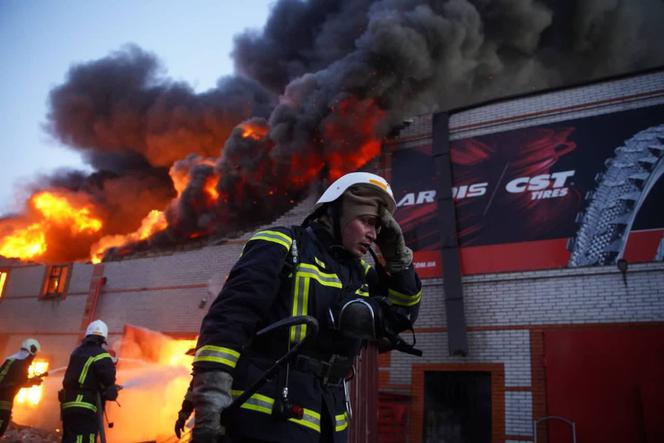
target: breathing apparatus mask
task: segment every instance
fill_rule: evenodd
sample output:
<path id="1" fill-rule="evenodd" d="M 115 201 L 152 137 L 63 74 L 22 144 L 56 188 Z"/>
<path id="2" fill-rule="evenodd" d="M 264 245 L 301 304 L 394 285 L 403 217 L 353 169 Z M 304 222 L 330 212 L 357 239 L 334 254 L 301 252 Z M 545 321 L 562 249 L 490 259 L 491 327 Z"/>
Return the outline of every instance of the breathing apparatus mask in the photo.
<path id="1" fill-rule="evenodd" d="M 408 317 L 395 311 L 388 300 L 384 297 L 360 297 L 352 295 L 343 298 L 330 308 L 328 312 L 331 327 L 347 337 L 365 340 L 377 343 L 380 352 L 395 350 L 417 356 L 422 356 L 422 351 L 414 347 L 416 342 L 412 324 Z M 412 343 L 407 342 L 398 335 L 405 331 L 411 331 L 412 337 Z"/>

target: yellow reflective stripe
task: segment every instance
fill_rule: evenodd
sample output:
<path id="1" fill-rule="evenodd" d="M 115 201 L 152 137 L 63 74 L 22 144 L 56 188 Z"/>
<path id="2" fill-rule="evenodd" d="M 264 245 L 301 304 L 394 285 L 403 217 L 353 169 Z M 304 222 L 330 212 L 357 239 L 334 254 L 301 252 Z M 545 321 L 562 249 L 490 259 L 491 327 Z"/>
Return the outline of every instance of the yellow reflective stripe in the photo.
<path id="1" fill-rule="evenodd" d="M 274 403 L 274 399 L 268 397 L 261 394 L 255 393 L 240 406 L 241 408 L 251 410 L 268 414 L 272 414 L 273 407 Z M 238 390 L 232 390 L 232 396 L 235 398 L 239 397 L 244 391 Z"/>
<path id="2" fill-rule="evenodd" d="M 112 359 L 109 353 L 104 352 L 99 354 L 95 356 L 89 357 L 85 364 L 81 373 L 78 380 L 81 385 L 84 384 L 89 368 L 91 364 L 104 358 Z"/>
<path id="3" fill-rule="evenodd" d="M 368 297 L 369 295 L 368 288 L 369 290 L 368 285 L 364 284 L 354 292 L 356 293 L 354 294 L 364 297 Z"/>
<path id="4" fill-rule="evenodd" d="M 76 396 L 75 401 L 66 402 L 62 404 L 62 408 L 65 409 L 69 408 L 76 407 L 87 409 L 97 412 L 97 407 L 90 403 L 82 401 L 84 395 L 80 394 Z"/>
<path id="5" fill-rule="evenodd" d="M 347 417 L 347 413 L 343 413 L 335 416 L 336 426 L 335 424 L 335 429 L 337 432 L 345 430 L 348 426 L 349 425 Z"/>
<path id="6" fill-rule="evenodd" d="M 413 306 L 419 303 L 421 299 L 422 294 L 422 290 L 413 295 L 408 295 L 404 294 L 392 289 L 388 289 L 388 298 L 392 303 L 396 305 L 408 307 Z"/>
<path id="7" fill-rule="evenodd" d="M 292 238 L 287 235 L 277 231 L 269 230 L 260 231 L 253 235 L 248 241 L 258 240 L 262 240 L 271 242 L 276 243 L 283 246 L 288 250 L 290 250 L 292 243 Z"/>
<path id="8" fill-rule="evenodd" d="M 89 443 L 94 443 L 96 442 L 96 438 L 95 434 L 90 434 L 89 437 Z"/>
<path id="9" fill-rule="evenodd" d="M 312 410 L 304 408 L 304 411 L 302 419 L 289 418 L 289 421 L 306 427 L 314 430 L 318 432 L 321 432 L 320 425 L 320 414 Z"/>
<path id="10" fill-rule="evenodd" d="M 315 265 L 304 263 L 299 263 L 297 274 L 301 274 L 314 279 L 324 286 L 339 288 L 342 288 L 342 284 L 341 281 L 337 275 L 332 273 L 325 273 L 320 271 Z"/>
<path id="11" fill-rule="evenodd" d="M 211 345 L 205 345 L 197 349 L 193 363 L 206 361 L 224 364 L 234 369 L 241 353 L 229 348 Z"/>
<path id="12" fill-rule="evenodd" d="M 294 290 L 291 316 L 307 315 L 308 311 L 308 294 L 310 286 L 310 279 L 298 272 L 295 274 Z M 297 325 L 290 328 L 290 338 L 291 342 L 299 342 L 303 340 L 306 335 L 306 325 Z"/>
<path id="13" fill-rule="evenodd" d="M 239 407 L 241 408 L 267 414 L 272 414 L 273 407 L 275 402 L 273 398 L 261 394 L 255 393 Z M 290 418 L 289 421 L 312 429 L 320 433 L 320 414 L 312 410 L 303 407 L 303 419 Z M 240 390 L 232 390 L 233 399 L 239 397 L 244 391 Z"/>
<path id="14" fill-rule="evenodd" d="M 362 259 L 360 259 L 360 263 L 364 271 L 365 275 L 367 274 L 372 267 L 372 266 Z"/>
<path id="15" fill-rule="evenodd" d="M 77 435 L 76 438 L 76 442 L 74 443 L 82 443 L 82 437 L 84 436 L 80 435 Z"/>
<path id="16" fill-rule="evenodd" d="M 326 269 L 325 263 L 320 260 L 316 257 L 314 257 L 314 260 L 317 265 L 323 269 Z"/>
<path id="17" fill-rule="evenodd" d="M 10 401 L 6 401 L 0 400 L 0 410 L 11 410 L 11 403 Z"/>
<path id="18" fill-rule="evenodd" d="M 2 382 L 2 381 L 8 372 L 14 361 L 14 359 L 8 359 L 5 367 L 0 374 L 0 382 Z"/>
<path id="19" fill-rule="evenodd" d="M 294 279 L 294 288 L 292 308 L 292 316 L 308 315 L 309 293 L 312 279 L 324 286 L 338 288 L 342 288 L 342 283 L 338 276 L 333 273 L 327 273 L 320 271 L 318 267 L 312 264 L 304 263 L 298 264 Z M 307 325 L 297 325 L 290 328 L 290 338 L 291 342 L 298 342 L 303 340 L 306 335 L 307 329 Z"/>

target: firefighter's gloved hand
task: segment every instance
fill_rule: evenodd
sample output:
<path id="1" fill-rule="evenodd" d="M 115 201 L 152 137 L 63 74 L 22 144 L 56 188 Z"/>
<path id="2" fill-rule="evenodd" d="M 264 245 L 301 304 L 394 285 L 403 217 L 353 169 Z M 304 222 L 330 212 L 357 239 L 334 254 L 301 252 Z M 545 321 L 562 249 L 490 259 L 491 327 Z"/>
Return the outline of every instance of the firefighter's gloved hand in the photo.
<path id="1" fill-rule="evenodd" d="M 190 399 L 192 391 L 188 390 L 185 396 L 185 400 L 183 401 L 182 406 L 178 414 L 178 417 L 175 423 L 175 427 L 174 428 L 176 436 L 180 439 L 181 438 L 181 434 L 184 430 L 185 425 L 187 420 L 193 411 L 194 410 L 194 406 Z"/>
<path id="2" fill-rule="evenodd" d="M 182 410 L 180 410 L 179 414 L 178 412 L 178 417 L 175 423 L 174 430 L 176 435 L 178 439 L 180 439 L 186 423 L 187 419 L 188 419 L 191 412 L 186 412 Z"/>
<path id="3" fill-rule="evenodd" d="M 380 218 L 381 229 L 376 240 L 376 242 L 386 262 L 386 270 L 391 273 L 402 271 L 408 267 L 412 262 L 413 252 L 406 246 L 401 228 L 390 212 L 383 207 Z"/>
<path id="4" fill-rule="evenodd" d="M 23 385 L 24 387 L 28 387 L 37 386 L 41 384 L 42 384 L 44 375 L 43 374 L 41 375 L 35 376 L 28 379 L 26 381 Z"/>
<path id="5" fill-rule="evenodd" d="M 214 371 L 203 372 L 194 374 L 192 386 L 192 400 L 195 412 L 195 422 L 192 434 L 192 443 L 216 443 L 219 437 L 223 436 L 225 431 L 220 422 L 221 411 L 232 403 L 231 388 L 233 379 L 231 375 L 224 371 L 218 370 Z"/>
<path id="6" fill-rule="evenodd" d="M 118 397 L 118 391 L 123 387 L 119 385 L 111 385 L 106 388 L 102 393 L 102 398 L 107 401 L 115 401 Z"/>

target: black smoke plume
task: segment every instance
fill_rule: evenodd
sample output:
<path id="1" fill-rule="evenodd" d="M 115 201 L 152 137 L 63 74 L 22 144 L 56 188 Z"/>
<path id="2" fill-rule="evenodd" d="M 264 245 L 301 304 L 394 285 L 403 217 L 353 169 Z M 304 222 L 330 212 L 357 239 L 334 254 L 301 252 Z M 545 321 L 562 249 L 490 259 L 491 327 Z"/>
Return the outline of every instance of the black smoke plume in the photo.
<path id="1" fill-rule="evenodd" d="M 187 85 L 160 78 L 157 58 L 133 46 L 100 60 L 72 67 L 66 83 L 53 90 L 50 99 L 49 129 L 54 136 L 82 152 L 97 172 L 112 172 L 117 177 L 178 165 L 190 173 L 189 185 L 164 207 L 170 226 L 151 242 L 176 242 L 199 235 L 231 233 L 271 221 L 302 197 L 311 183 L 327 173 L 329 178 L 361 166 L 375 150 L 376 143 L 405 118 L 500 97 L 577 83 L 664 65 L 664 3 L 660 0 L 442 0 L 434 1 L 398 0 L 283 0 L 276 3 L 264 28 L 237 36 L 233 54 L 238 75 L 220 80 L 216 89 L 197 95 Z M 246 137 L 242 126 L 250 120 L 265 129 L 259 137 Z M 210 181 L 215 180 L 218 198 L 210 200 Z M 166 185 L 162 175 L 158 190 Z M 217 158 L 203 163 L 199 158 Z"/>

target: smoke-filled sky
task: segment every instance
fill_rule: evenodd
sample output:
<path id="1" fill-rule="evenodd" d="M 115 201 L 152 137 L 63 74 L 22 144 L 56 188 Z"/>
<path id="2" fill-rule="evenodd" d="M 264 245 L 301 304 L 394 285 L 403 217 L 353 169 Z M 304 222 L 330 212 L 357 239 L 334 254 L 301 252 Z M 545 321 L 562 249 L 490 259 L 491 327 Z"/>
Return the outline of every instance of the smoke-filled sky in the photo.
<path id="1" fill-rule="evenodd" d="M 233 36 L 249 28 L 261 29 L 275 0 L 246 0 L 241 2 L 210 0 L 139 0 L 88 1 L 80 0 L 0 0 L 0 127 L 0 215 L 17 209 L 17 199 L 27 197 L 26 183 L 32 181 L 38 173 L 50 174 L 58 167 L 67 166 L 90 170 L 81 160 L 81 154 L 52 137 L 43 127 L 47 120 L 49 91 L 64 82 L 70 66 L 99 59 L 132 43 L 156 56 L 160 62 L 165 77 L 186 82 L 198 92 L 213 88 L 218 78 L 233 73 L 233 64 L 230 55 L 233 45 Z"/>
<path id="2" fill-rule="evenodd" d="M 664 65 L 664 0 L 280 0 L 271 2 L 176 2 L 153 1 L 97 3 L 0 0 L 1 93 L 2 115 L 0 131 L 4 177 L 34 175 L 25 192 L 34 194 L 24 212 L 0 219 L 0 253 L 18 257 L 14 245 L 28 245 L 32 257 L 55 261 L 82 260 L 92 251 L 161 246 L 209 235 L 234 235 L 276 219 L 307 194 L 312 185 L 360 168 L 380 153 L 381 141 L 407 118 L 497 98 L 595 80 Z M 72 208 L 64 215 L 52 216 L 48 192 L 53 191 Z M 88 170 L 53 171 L 53 166 L 76 160 L 78 154 Z M 12 196 L 11 183 L 1 187 Z M 67 222 L 75 215 L 82 223 Z"/>

